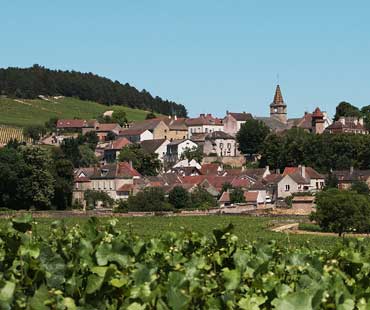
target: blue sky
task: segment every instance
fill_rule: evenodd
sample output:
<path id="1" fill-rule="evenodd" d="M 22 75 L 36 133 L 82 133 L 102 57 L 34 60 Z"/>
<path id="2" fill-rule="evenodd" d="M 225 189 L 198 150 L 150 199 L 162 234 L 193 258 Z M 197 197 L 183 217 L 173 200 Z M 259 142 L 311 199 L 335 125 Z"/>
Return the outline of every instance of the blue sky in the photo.
<path id="1" fill-rule="evenodd" d="M 365 1 L 265 1 L 232 0 L 226 1 L 127 0 L 113 1 L 68 1 L 34 1 L 2 0 L 0 7 L 0 67 L 16 66 L 25 67 L 37 63 L 50 68 L 69 69 L 96 73 L 124 83 L 128 82 L 139 89 L 145 88 L 153 94 L 185 104 L 191 116 L 208 111 L 222 117 L 226 111 L 247 111 L 259 116 L 268 115 L 268 105 L 272 100 L 278 74 L 284 98 L 288 106 L 289 117 L 300 116 L 305 110 L 312 111 L 317 105 L 333 115 L 337 104 L 344 99 L 358 106 L 370 105 L 370 21 L 369 17 L 370 3 Z"/>

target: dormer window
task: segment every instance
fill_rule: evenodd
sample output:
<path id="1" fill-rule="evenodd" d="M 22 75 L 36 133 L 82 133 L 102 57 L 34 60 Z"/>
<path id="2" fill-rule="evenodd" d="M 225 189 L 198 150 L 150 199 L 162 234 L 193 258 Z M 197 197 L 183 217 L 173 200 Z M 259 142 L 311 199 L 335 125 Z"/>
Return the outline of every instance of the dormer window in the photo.
<path id="1" fill-rule="evenodd" d="M 104 177 L 108 174 L 109 170 L 107 169 L 101 169 L 101 176 Z"/>

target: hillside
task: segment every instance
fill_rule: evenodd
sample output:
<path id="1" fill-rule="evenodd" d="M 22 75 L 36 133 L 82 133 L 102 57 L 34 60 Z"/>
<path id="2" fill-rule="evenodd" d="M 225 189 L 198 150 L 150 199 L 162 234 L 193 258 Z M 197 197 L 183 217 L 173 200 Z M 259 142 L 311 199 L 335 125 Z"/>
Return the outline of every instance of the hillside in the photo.
<path id="1" fill-rule="evenodd" d="M 94 102 L 81 100 L 73 98 L 69 98 L 53 99 L 50 101 L 39 99 L 28 100 L 26 99 L 13 99 L 0 96 L 0 125 L 9 125 L 23 127 L 28 125 L 43 124 L 52 117 L 63 118 L 76 118 L 91 119 L 95 118 L 108 110 L 121 110 L 125 111 L 129 121 L 140 120 L 144 120 L 148 112 L 147 111 L 120 106 L 107 106 Z"/>
<path id="2" fill-rule="evenodd" d="M 78 98 L 82 100 L 97 102 L 109 106 L 116 105 L 145 110 L 151 110 L 157 113 L 168 115 L 176 115 L 180 117 L 186 117 L 187 113 L 186 108 L 181 104 L 154 96 L 144 89 L 140 91 L 127 83 L 122 85 L 119 81 L 113 81 L 107 78 L 91 73 L 85 73 L 74 71 L 51 70 L 38 65 L 35 65 L 29 68 L 0 68 L 0 94 L 13 98 L 28 99 L 37 99 L 39 95 L 48 96 L 60 96 Z"/>

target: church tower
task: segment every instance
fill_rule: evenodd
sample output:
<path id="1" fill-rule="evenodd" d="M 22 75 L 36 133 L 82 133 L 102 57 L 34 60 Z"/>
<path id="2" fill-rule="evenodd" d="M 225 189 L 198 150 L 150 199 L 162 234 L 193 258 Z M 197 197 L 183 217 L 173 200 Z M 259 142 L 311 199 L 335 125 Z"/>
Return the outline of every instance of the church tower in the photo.
<path id="1" fill-rule="evenodd" d="M 273 101 L 270 105 L 270 117 L 276 118 L 277 119 L 284 123 L 287 123 L 287 106 L 284 102 L 281 92 L 279 84 L 278 84 L 276 88 L 276 89 Z"/>

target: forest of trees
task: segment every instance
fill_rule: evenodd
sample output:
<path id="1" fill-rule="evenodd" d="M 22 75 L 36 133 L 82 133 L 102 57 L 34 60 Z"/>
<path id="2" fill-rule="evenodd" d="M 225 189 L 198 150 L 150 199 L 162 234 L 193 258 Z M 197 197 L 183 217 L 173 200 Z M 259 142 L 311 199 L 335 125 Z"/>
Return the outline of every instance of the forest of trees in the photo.
<path id="1" fill-rule="evenodd" d="M 120 105 L 147 110 L 167 115 L 176 115 L 180 117 L 186 117 L 187 113 L 186 109 L 183 105 L 157 97 L 153 97 L 147 90 L 138 91 L 135 87 L 105 78 L 92 73 L 84 73 L 72 71 L 51 70 L 38 65 L 35 65 L 29 68 L 14 68 L 0 69 L 0 94 L 18 98 L 33 99 L 40 95 L 49 96 L 55 96 L 59 95 L 69 97 L 75 97 L 84 100 L 89 100 L 108 105 Z"/>

